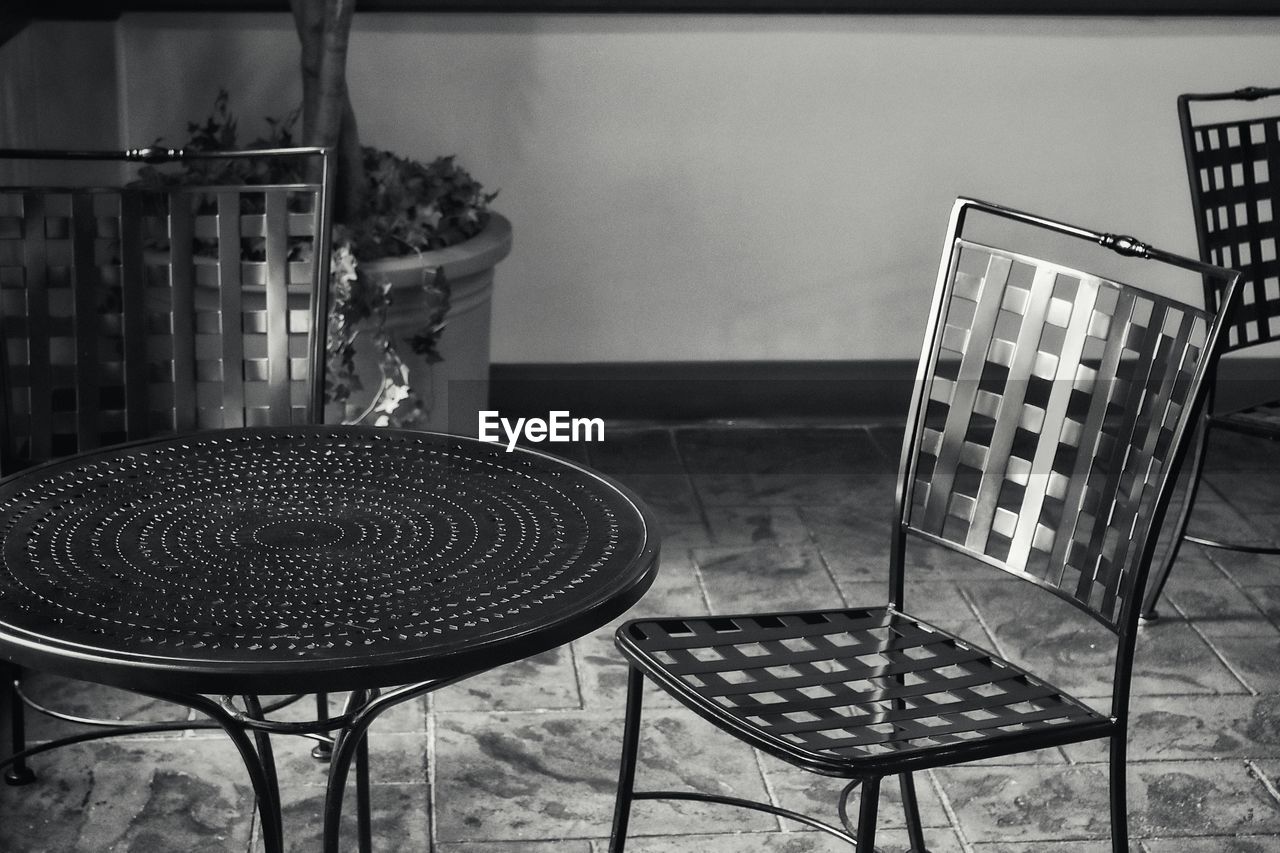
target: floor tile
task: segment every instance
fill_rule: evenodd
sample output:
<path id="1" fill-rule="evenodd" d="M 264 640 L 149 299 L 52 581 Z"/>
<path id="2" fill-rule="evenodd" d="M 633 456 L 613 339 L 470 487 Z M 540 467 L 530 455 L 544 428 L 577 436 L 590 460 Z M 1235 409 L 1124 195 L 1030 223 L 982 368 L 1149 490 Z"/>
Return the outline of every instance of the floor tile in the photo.
<path id="1" fill-rule="evenodd" d="M 693 550 L 693 555 L 702 577 L 711 611 L 724 614 L 765 610 L 816 609 L 842 606 L 840 595 L 816 549 L 808 546 L 782 546 L 709 548 Z"/>
<path id="2" fill-rule="evenodd" d="M 1280 512 L 1280 505 L 1268 496 L 1264 502 L 1258 502 L 1258 483 L 1253 472 L 1235 470 L 1228 472 L 1208 472 L 1198 493 L 1187 528 L 1188 535 L 1225 542 L 1262 546 L 1271 544 L 1273 535 L 1269 530 L 1255 526 L 1242 508 L 1255 512 Z M 1171 504 L 1170 514 L 1181 509 L 1181 496 Z M 1274 482 L 1275 473 L 1266 477 Z"/>
<path id="3" fill-rule="evenodd" d="M 1189 546 L 1184 549 L 1172 571 L 1164 593 L 1168 602 L 1156 604 L 1161 616 L 1177 616 L 1194 622 L 1200 632 L 1210 638 L 1236 636 L 1269 636 L 1280 640 L 1280 633 L 1255 600 L 1235 586 L 1215 564 L 1197 546 Z M 1171 611 L 1166 604 L 1173 603 L 1175 610 Z"/>
<path id="4" fill-rule="evenodd" d="M 374 721 L 372 730 L 377 733 L 420 733 L 426 731 L 426 698 L 417 697 L 392 706 L 383 711 Z M 288 721 L 313 721 L 318 719 L 319 711 L 315 694 L 306 694 L 277 711 L 268 713 L 267 718 Z M 327 695 L 326 715 L 333 716 L 342 712 L 349 694 L 342 692 Z M 270 703 L 288 697 L 265 696 L 259 697 L 265 708 Z M 220 731 L 214 730 L 203 735 L 210 737 L 224 737 Z"/>
<path id="5" fill-rule="evenodd" d="M 618 713 L 625 707 L 629 666 L 614 644 L 614 628 L 595 632 L 574 643 L 578 662 L 584 709 Z M 679 702 L 648 680 L 645 686 L 645 707 L 679 707 Z"/>
<path id="6" fill-rule="evenodd" d="M 38 782 L 24 787 L 0 787 L 0 850 L 16 853 L 96 853 L 106 850 L 136 853 L 155 851 L 198 851 L 202 853 L 242 852 L 247 849 L 255 809 L 252 788 L 235 749 L 229 743 L 219 744 L 207 741 L 117 739 L 67 747 L 45 754 L 37 768 Z"/>
<path id="7" fill-rule="evenodd" d="M 370 778 L 380 784 L 408 784 L 425 782 L 428 762 L 428 737 L 426 733 L 385 733 L 374 730 L 370 736 Z M 310 753 L 315 742 L 306 738 L 280 736 L 272 738 L 280 784 L 296 787 L 322 787 L 327 785 L 329 762 L 316 760 Z"/>
<path id="8" fill-rule="evenodd" d="M 1248 589 L 1248 594 L 1252 602 L 1258 606 L 1268 618 L 1280 625 L 1280 583 L 1272 585 L 1252 587 Z M 1280 572 L 1277 572 L 1277 581 L 1280 581 Z"/>
<path id="9" fill-rule="evenodd" d="M 1214 429 L 1211 435 L 1206 458 L 1206 469 L 1211 473 L 1236 470 L 1280 470 L 1280 445 L 1273 441 L 1223 429 Z"/>
<path id="10" fill-rule="evenodd" d="M 604 442 L 589 445 L 589 463 L 596 469 L 616 477 L 625 477 L 629 482 L 637 475 L 683 475 L 684 471 L 671 430 L 664 428 L 642 428 L 609 431 Z"/>
<path id="11" fill-rule="evenodd" d="M 696 495 L 689 478 L 681 474 L 627 475 L 623 484 L 637 494 L 653 512 L 662 526 L 701 524 L 703 520 Z"/>
<path id="12" fill-rule="evenodd" d="M 796 508 L 767 506 L 747 507 L 713 506 L 706 509 L 706 517 L 712 544 L 722 546 L 802 545 L 809 542 L 809 533 Z"/>
<path id="13" fill-rule="evenodd" d="M 1223 549 L 1206 549 L 1206 555 L 1240 585 L 1246 587 L 1274 585 L 1280 582 L 1280 555 L 1248 553 Z"/>
<path id="14" fill-rule="evenodd" d="M 831 473 L 814 475 L 732 473 L 728 474 L 692 474 L 691 479 L 703 506 L 774 505 L 790 506 L 847 504 L 856 503 L 865 489 L 868 475 Z"/>
<path id="15" fill-rule="evenodd" d="M 1164 760 L 1262 758 L 1280 755 L 1280 694 L 1267 694 L 1259 696 L 1138 696 L 1131 700 L 1128 745 L 1130 761 Z M 1108 760 L 1108 745 L 1105 739 L 1062 747 L 1070 759 L 1076 762 L 1104 762 Z"/>
<path id="16" fill-rule="evenodd" d="M 437 730 L 436 769 L 438 836 L 441 841 L 603 837 L 611 823 L 621 745 L 621 715 L 577 712 L 554 714 L 477 714 L 442 717 Z M 669 788 L 710 792 L 753 799 L 766 797 L 763 784 L 750 749 L 723 749 L 727 738 L 688 712 L 659 710 L 646 714 L 641 743 L 637 789 Z M 695 803 L 637 802 L 632 824 L 638 834 L 683 834 L 772 828 L 775 824 L 765 815 Z"/>
<path id="17" fill-rule="evenodd" d="M 804 506 L 799 512 L 820 552 L 833 573 L 842 581 L 873 580 L 888 578 L 892 505 L 886 502 L 881 508 L 873 504 L 866 508 L 845 506 Z"/>
<path id="18" fill-rule="evenodd" d="M 436 847 L 437 853 L 594 853 L 591 841 L 584 839 L 560 839 L 555 841 L 536 841 L 464 842 L 441 844 Z"/>
<path id="19" fill-rule="evenodd" d="M 825 475 L 833 473 L 859 474 L 870 471 L 888 470 L 891 465 L 864 428 L 747 428 L 728 430 L 692 427 L 676 430 L 676 441 L 687 469 L 694 474 L 739 473 Z"/>
<path id="20" fill-rule="evenodd" d="M 116 688 L 32 671 L 23 674 L 23 690 L 35 702 L 54 711 L 78 717 L 144 722 L 183 721 L 191 719 L 190 711 L 185 707 Z M 28 741 L 32 743 L 80 733 L 88 730 L 85 726 L 61 720 L 30 709 L 25 716 Z M 158 737 L 181 737 L 182 731 L 152 734 Z"/>
<path id="21" fill-rule="evenodd" d="M 1144 839 L 1142 843 L 1145 853 L 1280 853 L 1280 837 L 1272 836 L 1214 836 L 1216 837 Z"/>
<path id="22" fill-rule="evenodd" d="M 498 667 L 436 691 L 433 697 L 433 707 L 444 713 L 477 710 L 534 710 L 580 708 L 582 703 L 577 684 L 577 672 L 570 647 L 565 645 L 537 655 Z"/>
<path id="23" fill-rule="evenodd" d="M 1276 514 L 1280 512 L 1280 490 L 1276 489 L 1276 471 L 1250 467 L 1226 471 L 1207 470 L 1205 479 L 1222 499 L 1234 507 L 1246 507 L 1252 512 Z M 1196 531 L 1194 511 L 1190 530 Z M 1262 530 L 1263 538 L 1271 538 Z"/>
<path id="24" fill-rule="evenodd" d="M 1131 762 L 1129 775 L 1131 808 L 1135 833 L 1146 836 L 1192 836 L 1273 833 L 1280 832 L 1280 806 L 1245 762 L 1233 760 L 1205 762 Z"/>
<path id="25" fill-rule="evenodd" d="M 1058 600 L 1028 584 L 988 583 L 969 587 L 973 592 L 972 598 L 999 645 L 998 652 L 1079 697 L 1110 696 L 1116 636 L 1067 603 Z M 1219 693 L 1241 693 L 1246 689 L 1220 661 L 1206 642 L 1187 623 L 1171 620 L 1158 622 L 1146 628 L 1135 655 L 1132 690 L 1135 695 Z"/>
<path id="26" fill-rule="evenodd" d="M 1107 771 L 1102 765 L 1081 765 L 1068 768 L 1022 767 L 947 768 L 936 772 L 968 838 L 974 842 L 997 842 L 1028 844 L 1033 842 L 1110 838 Z M 1242 833 L 1274 833 L 1280 830 L 1280 807 L 1242 761 L 1202 762 L 1130 762 L 1128 777 L 1131 835 L 1212 835 Z"/>
<path id="27" fill-rule="evenodd" d="M 1032 844 L 980 843 L 972 845 L 974 853 L 1037 853 L 1113 853 L 1113 848 L 1109 839 L 1099 840 L 1074 840 L 1061 842 L 1038 840 Z M 1130 853 L 1143 853 L 1140 840 L 1131 840 L 1129 847 Z"/>
<path id="28" fill-rule="evenodd" d="M 1272 637 L 1227 637 L 1214 639 L 1215 647 L 1229 664 L 1238 672 L 1245 683 L 1254 691 L 1272 693 L 1280 692 L 1280 668 L 1277 664 L 1277 656 L 1280 651 L 1280 639 Z"/>
<path id="29" fill-rule="evenodd" d="M 370 786 L 370 815 L 374 850 L 425 851 L 429 849 L 429 796 L 427 784 L 421 782 L 416 784 L 374 784 Z M 282 785 L 281 794 L 285 843 L 285 853 L 316 853 L 322 848 L 323 832 L 324 789 Z M 349 789 L 344 800 L 341 819 L 342 850 L 355 850 L 357 842 L 357 820 L 354 790 Z M 265 849 L 260 838 L 255 838 L 253 853 L 262 853 Z"/>
<path id="30" fill-rule="evenodd" d="M 709 612 L 706 598 L 703 593 L 698 571 L 691 555 L 668 554 L 664 551 L 658 573 L 646 594 L 615 623 L 628 619 L 666 615 L 701 614 Z"/>
<path id="31" fill-rule="evenodd" d="M 786 808 L 832 822 L 837 822 L 837 809 L 841 794 L 849 780 L 831 778 L 809 772 L 768 756 L 761 756 L 761 762 L 769 788 L 778 804 Z M 947 815 L 930 779 L 925 773 L 918 773 L 915 780 L 922 825 L 926 827 L 949 827 Z M 901 828 L 905 823 L 899 784 L 896 777 L 889 777 L 883 780 L 880 793 L 878 826 Z M 856 791 L 849 800 L 852 813 L 856 814 L 858 795 Z"/>
<path id="32" fill-rule="evenodd" d="M 680 837 L 662 836 L 647 838 L 641 836 L 629 837 L 626 849 L 631 853 L 753 853 L 849 853 L 850 847 L 847 843 L 820 832 L 807 830 L 802 831 L 759 833 L 753 832 L 718 835 L 695 835 Z M 930 853 L 961 853 L 962 848 L 953 831 L 932 829 L 925 832 Z M 876 847 L 879 853 L 907 853 L 908 847 L 905 831 L 889 829 L 877 832 Z M 597 848 L 602 853 L 607 849 L 607 843 L 602 840 Z"/>
<path id="33" fill-rule="evenodd" d="M 906 613 L 990 649 L 991 643 L 960 591 L 959 585 L 943 581 L 907 582 L 904 587 L 904 609 Z M 887 578 L 877 581 L 839 582 L 840 589 L 851 606 L 884 606 L 888 601 L 889 591 Z"/>

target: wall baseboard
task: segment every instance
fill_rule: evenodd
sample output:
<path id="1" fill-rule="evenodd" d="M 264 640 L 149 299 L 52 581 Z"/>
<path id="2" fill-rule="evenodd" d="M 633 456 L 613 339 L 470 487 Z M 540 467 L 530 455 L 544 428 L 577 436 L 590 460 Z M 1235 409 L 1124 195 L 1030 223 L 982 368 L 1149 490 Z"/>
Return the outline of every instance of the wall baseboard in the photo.
<path id="1" fill-rule="evenodd" d="M 506 417 L 545 416 L 549 411 L 564 410 L 576 417 L 597 417 L 613 420 L 693 420 L 747 418 L 841 419 L 858 422 L 894 422 L 906 418 L 916 366 L 915 360 L 882 360 L 852 361 L 603 362 L 599 363 L 495 363 L 490 370 L 490 404 Z M 1275 394 L 1275 377 L 1280 377 L 1280 357 L 1224 359 L 1219 376 L 1217 408 L 1236 408 Z"/>
<path id="2" fill-rule="evenodd" d="M 883 360 L 875 361 L 752 361 L 690 362 L 520 363 L 502 363 L 491 365 L 490 400 L 495 410 L 515 416 L 545 415 L 550 410 L 566 410 L 574 416 L 624 420 L 692 420 L 753 417 L 844 418 L 859 420 L 899 420 L 905 417 L 915 368 L 914 361 Z"/>

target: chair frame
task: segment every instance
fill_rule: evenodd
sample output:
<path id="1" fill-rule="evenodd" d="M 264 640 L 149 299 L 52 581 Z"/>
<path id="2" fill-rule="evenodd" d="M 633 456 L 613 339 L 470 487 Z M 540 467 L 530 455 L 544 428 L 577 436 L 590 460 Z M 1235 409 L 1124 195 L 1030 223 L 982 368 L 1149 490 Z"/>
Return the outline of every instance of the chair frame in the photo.
<path id="1" fill-rule="evenodd" d="M 1153 570 L 1143 603 L 1141 617 L 1146 623 L 1159 619 L 1157 605 L 1185 540 L 1206 547 L 1247 553 L 1273 555 L 1280 554 L 1280 546 L 1252 544 L 1187 533 L 1199 489 L 1211 433 L 1216 428 L 1276 441 L 1280 440 L 1280 430 L 1255 429 L 1244 423 L 1233 422 L 1229 413 L 1214 413 L 1217 370 L 1212 376 L 1190 456 L 1186 492 L 1174 522 L 1172 541 L 1162 560 Z M 1200 173 L 1202 168 L 1196 148 L 1196 131 L 1217 126 L 1269 122 L 1273 131 L 1280 125 L 1280 114 L 1197 124 L 1192 114 L 1196 104 L 1231 101 L 1249 103 L 1280 96 L 1280 88 L 1248 87 L 1227 92 L 1180 95 L 1176 102 L 1197 240 L 1198 255 L 1204 263 L 1212 264 L 1217 251 L 1206 228 L 1207 217 L 1212 213 L 1206 206 Z M 1273 304 L 1272 312 L 1258 317 L 1261 330 L 1257 340 L 1250 340 L 1246 328 L 1251 319 L 1239 308 L 1228 339 L 1223 347 L 1225 353 L 1280 340 L 1280 319 L 1274 307 L 1276 299 L 1266 299 L 1263 282 L 1245 274 L 1240 289 L 1254 288 L 1256 305 Z M 1207 306 L 1215 306 L 1221 298 L 1218 285 L 1209 277 L 1204 278 L 1204 301 Z M 1268 166 L 1280 172 L 1280 152 L 1267 159 Z M 1233 209 L 1226 212 L 1230 223 L 1238 227 Z M 1274 239 L 1280 242 L 1280 229 L 1271 224 Z M 1259 247 L 1255 238 L 1252 247 L 1255 262 Z M 1257 226 L 1254 212 L 1246 225 Z M 1235 257 L 1233 265 L 1240 265 Z"/>
<path id="2" fill-rule="evenodd" d="M 309 423 L 320 420 L 324 409 L 332 206 L 333 151 L 330 147 L 302 146 L 250 150 L 198 151 L 152 147 L 116 151 L 98 150 L 54 150 L 19 148 L 0 149 L 0 160 L 64 162 L 80 161 L 155 164 L 202 160 L 260 160 L 264 158 L 303 157 L 319 166 L 314 180 L 300 184 L 269 184 L 262 188 L 307 190 L 315 193 L 315 245 L 311 274 L 309 345 L 305 416 Z M 27 785 L 37 779 L 26 759 L 41 753 L 75 743 L 121 735 L 204 728 L 222 728 L 218 722 L 179 720 L 159 722 L 123 721 L 76 716 L 42 706 L 21 691 L 20 672 L 8 662 L 0 661 L 0 727 L 8 728 L 9 750 L 0 763 L 7 785 Z M 26 740 L 24 706 L 49 716 L 93 729 L 29 747 Z M 6 347 L 0 346 L 0 472 L 10 473 L 14 464 L 8 409 L 10 405 Z M 284 300 L 286 285 L 278 280 L 280 271 L 276 268 L 267 288 L 269 300 Z M 125 247 L 121 258 L 126 274 L 141 262 L 139 247 Z M 96 446 L 98 442 L 91 430 L 77 429 L 80 452 Z M 328 758 L 333 740 L 314 735 L 319 742 L 313 753 L 318 759 Z M 298 695 L 262 707 L 252 698 L 252 705 L 265 714 L 298 700 Z M 328 717 L 327 696 L 316 694 L 318 720 Z M 220 185 L 180 188 L 184 192 L 216 191 Z M 66 192 L 92 194 L 95 190 L 79 186 L 67 186 Z M 126 377 L 126 388 L 136 385 L 141 379 L 135 374 Z M 133 305 L 124 309 L 139 317 L 135 288 Z M 223 303 L 224 310 L 239 311 L 238 303 Z M 32 186 L 31 190 L 64 189 L 59 187 Z"/>
<path id="3" fill-rule="evenodd" d="M 647 660 L 628 632 L 641 624 L 733 622 L 740 619 L 825 618 L 835 613 L 859 615 L 868 612 L 854 610 L 724 616 L 632 620 L 618 628 L 615 641 L 630 663 L 619 779 L 610 847 L 611 853 L 623 853 L 634 800 L 673 799 L 725 804 L 760 811 L 799 822 L 854 845 L 858 853 L 873 853 L 879 790 L 884 775 L 899 775 L 911 850 L 926 853 L 912 771 L 1076 742 L 1108 738 L 1110 746 L 1110 797 L 1113 849 L 1127 852 L 1128 837 L 1125 774 L 1130 681 L 1139 613 L 1139 595 L 1151 563 L 1157 531 L 1167 509 L 1174 476 L 1187 450 L 1189 425 L 1208 393 L 1205 379 L 1216 364 L 1222 342 L 1224 310 L 1215 314 L 1166 300 L 1207 320 L 1206 341 L 1190 383 L 1194 392 L 1178 412 L 1169 451 L 1154 481 L 1154 497 L 1144 531 L 1140 520 L 1133 537 L 1142 543 L 1130 570 L 1117 582 L 1123 599 L 1108 618 L 1048 583 L 1037 583 L 1093 617 L 1118 636 L 1110 715 L 1093 713 L 1085 722 L 1012 733 L 968 746 L 965 741 L 937 746 L 896 757 L 893 753 L 822 763 L 817 754 L 799 747 L 789 751 L 727 713 L 717 715 L 710 701 L 688 689 L 672 691 L 688 708 L 743 741 L 805 769 L 850 780 L 839 798 L 838 810 L 843 828 L 772 804 L 700 792 L 634 790 L 645 676 L 664 688 L 680 684 L 680 677 Z M 911 526 L 908 502 L 923 429 L 929 384 L 946 325 L 944 316 L 955 281 L 951 267 L 958 255 L 957 242 L 969 213 L 979 212 L 1091 242 L 1124 256 L 1157 261 L 1222 281 L 1222 305 L 1232 306 L 1236 297 L 1238 273 L 1157 249 L 1129 237 L 1091 231 L 974 199 L 959 198 L 951 213 L 947 245 L 940 266 L 903 443 L 895 500 L 897 514 L 892 533 L 887 619 L 905 617 L 905 555 L 909 533 L 1036 583 L 1035 578 L 959 543 Z M 1008 664 L 997 656 L 931 625 L 927 629 Z M 856 825 L 849 812 L 848 799 L 861 788 Z M 1026 673 L 1009 664 L 1016 677 Z"/>

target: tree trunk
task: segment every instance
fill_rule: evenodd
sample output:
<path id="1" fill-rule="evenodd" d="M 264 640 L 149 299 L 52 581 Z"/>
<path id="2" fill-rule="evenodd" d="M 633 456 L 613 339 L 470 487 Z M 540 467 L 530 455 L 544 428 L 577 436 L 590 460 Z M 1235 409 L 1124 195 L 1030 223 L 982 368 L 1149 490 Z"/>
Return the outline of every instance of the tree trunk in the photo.
<path id="1" fill-rule="evenodd" d="M 301 67 L 303 86 L 303 144 L 331 146 L 335 149 L 335 169 L 334 217 L 337 222 L 348 222 L 360 214 L 365 184 L 361 150 L 355 116 L 349 97 L 345 76 L 346 60 L 354 0 L 289 0 L 301 46 Z"/>

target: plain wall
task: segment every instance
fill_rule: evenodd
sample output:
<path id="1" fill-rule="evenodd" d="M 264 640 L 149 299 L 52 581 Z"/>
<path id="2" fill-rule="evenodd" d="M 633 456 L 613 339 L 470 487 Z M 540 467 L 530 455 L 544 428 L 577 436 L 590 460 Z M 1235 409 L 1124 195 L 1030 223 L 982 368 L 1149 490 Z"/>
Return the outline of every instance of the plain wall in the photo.
<path id="1" fill-rule="evenodd" d="M 1280 19 L 1063 18 L 884 16 L 607 16 L 366 14 L 358 16 L 350 50 L 349 80 L 364 142 L 422 158 L 453 152 L 488 187 L 502 191 L 495 205 L 515 223 L 515 250 L 499 269 L 494 306 L 493 359 L 500 362 L 915 358 L 951 201 L 966 193 L 1104 230 L 1125 231 L 1174 251 L 1195 252 L 1174 103 L 1178 93 L 1279 83 Z M 261 116 L 286 114 L 299 101 L 296 36 L 286 15 L 127 15 L 115 24 L 117 78 L 94 85 L 118 91 L 120 142 L 184 141 L 186 121 L 205 117 L 220 85 L 230 90 L 244 141 L 264 132 Z M 97 44 L 98 35 L 48 22 L 29 32 Z"/>
<path id="2" fill-rule="evenodd" d="M 0 147 L 22 147 L 117 148 L 121 140 L 117 36 L 119 27 L 109 22 L 80 22 L 28 26 L 0 48 Z M 13 181 L 38 180 L 28 168 L 0 162 L 0 180 Z"/>

